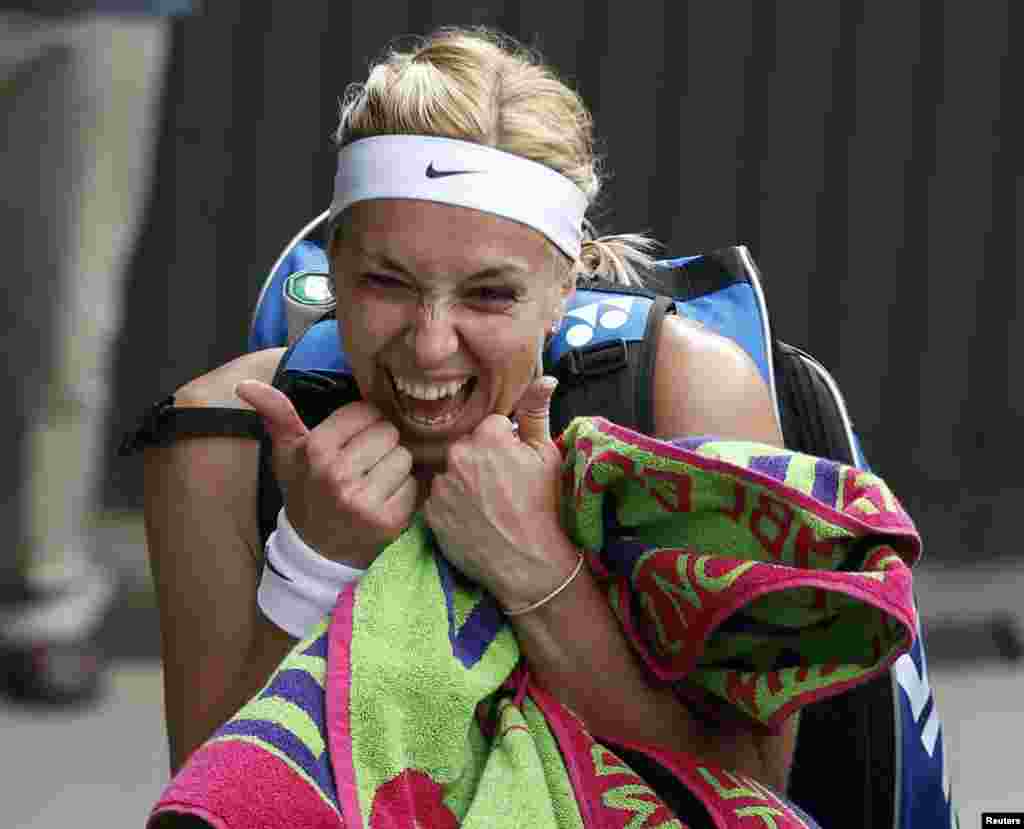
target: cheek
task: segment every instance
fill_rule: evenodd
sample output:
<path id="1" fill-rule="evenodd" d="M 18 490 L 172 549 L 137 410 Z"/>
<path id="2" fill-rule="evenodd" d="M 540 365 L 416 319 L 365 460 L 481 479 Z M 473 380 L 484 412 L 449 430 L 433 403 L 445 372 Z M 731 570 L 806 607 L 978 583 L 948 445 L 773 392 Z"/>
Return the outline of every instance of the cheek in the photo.
<path id="1" fill-rule="evenodd" d="M 533 379 L 540 335 L 535 325 L 522 330 L 509 332 L 504 336 L 492 327 L 482 342 L 478 357 L 485 365 L 491 383 L 495 411 L 509 412 L 518 402 L 529 382 Z"/>
<path id="2" fill-rule="evenodd" d="M 386 316 L 372 313 L 368 308 L 357 307 L 337 316 L 339 327 L 351 349 L 349 353 L 360 352 L 371 352 L 377 349 L 387 335 L 389 326 Z"/>
<path id="3" fill-rule="evenodd" d="M 401 316 L 392 308 L 364 302 L 347 301 L 343 304 L 340 299 L 336 316 L 342 345 L 364 394 L 371 388 L 374 376 L 377 355 L 390 343 L 401 329 Z"/>

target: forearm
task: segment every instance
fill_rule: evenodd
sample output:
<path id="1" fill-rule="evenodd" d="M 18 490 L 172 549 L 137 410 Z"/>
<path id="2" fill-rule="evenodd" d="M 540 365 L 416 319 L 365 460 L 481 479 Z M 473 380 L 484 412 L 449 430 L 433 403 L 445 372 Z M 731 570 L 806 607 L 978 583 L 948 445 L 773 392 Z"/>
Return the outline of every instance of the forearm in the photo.
<path id="1" fill-rule="evenodd" d="M 148 449 L 145 458 L 145 515 L 148 550 L 160 615 L 166 721 L 172 769 L 176 768 L 256 691 L 288 648 L 281 633 L 264 622 L 254 602 L 258 577 L 258 535 L 243 531 L 239 517 L 256 502 L 255 492 L 231 486 L 230 477 L 240 469 L 239 453 L 245 448 L 229 438 L 185 440 L 170 447 Z M 253 452 L 243 471 L 256 468 Z"/>
<path id="2" fill-rule="evenodd" d="M 606 597 L 586 567 L 571 585 L 554 600 L 531 613 L 511 618 L 532 678 L 579 716 L 593 735 L 607 740 L 648 744 L 697 755 L 708 761 L 745 774 L 784 792 L 795 745 L 798 717 L 792 717 L 777 735 L 761 732 L 739 721 L 719 727 L 695 719 L 669 687 L 656 687 L 647 679 L 646 670 L 614 615 Z"/>
<path id="3" fill-rule="evenodd" d="M 298 641 L 268 620 L 255 608 L 248 643 L 239 649 L 237 658 L 232 664 L 237 666 L 232 674 L 207 674 L 190 689 L 183 689 L 175 696 L 180 702 L 175 717 L 168 705 L 168 727 L 172 773 L 177 772 L 192 753 L 211 737 L 216 730 L 262 689 L 274 671 Z M 215 657 L 207 663 L 212 667 Z"/>
<path id="4" fill-rule="evenodd" d="M 696 738 L 695 722 L 670 689 L 654 687 L 646 678 L 643 667 L 612 611 L 605 596 L 585 566 L 579 576 L 554 600 L 527 614 L 510 617 L 532 678 L 578 715 L 592 733 L 611 739 L 662 745 L 678 751 Z"/>

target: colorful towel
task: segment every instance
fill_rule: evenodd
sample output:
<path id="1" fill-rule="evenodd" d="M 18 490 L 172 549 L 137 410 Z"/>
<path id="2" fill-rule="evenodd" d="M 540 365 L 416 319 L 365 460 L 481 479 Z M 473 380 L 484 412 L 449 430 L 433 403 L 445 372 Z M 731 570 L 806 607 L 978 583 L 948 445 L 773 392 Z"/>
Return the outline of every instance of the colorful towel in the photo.
<path id="1" fill-rule="evenodd" d="M 759 783 L 684 754 L 628 746 L 618 752 L 597 740 L 557 701 L 528 681 L 512 630 L 492 597 L 461 578 L 435 548 L 430 532 L 419 519 L 383 552 L 362 580 L 343 591 L 331 617 L 294 649 L 264 689 L 198 751 L 165 792 L 153 813 L 191 812 L 219 829 L 266 827 L 600 827 L 683 826 L 667 804 L 665 778 L 706 811 L 706 826 L 815 826 L 799 809 Z M 564 458 L 563 524 L 606 589 L 611 605 L 652 675 L 690 696 L 693 690 L 772 729 L 798 708 L 876 676 L 910 647 L 916 627 L 909 569 L 921 551 L 912 523 L 879 477 L 833 462 L 757 444 L 707 439 L 657 442 L 598 418 L 579 418 L 558 439 Z M 624 761 L 628 749 L 661 767 L 659 794 Z"/>

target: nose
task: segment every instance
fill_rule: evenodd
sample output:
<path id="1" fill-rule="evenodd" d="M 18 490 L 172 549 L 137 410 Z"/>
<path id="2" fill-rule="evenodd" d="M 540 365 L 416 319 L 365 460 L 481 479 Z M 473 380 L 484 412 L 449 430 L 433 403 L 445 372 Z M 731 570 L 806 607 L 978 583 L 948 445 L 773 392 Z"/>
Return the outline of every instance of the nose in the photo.
<path id="1" fill-rule="evenodd" d="M 422 306 L 418 311 L 417 317 L 411 328 L 412 345 L 418 366 L 428 369 L 443 366 L 459 348 L 459 335 L 453 318 L 449 310 L 435 306 Z"/>

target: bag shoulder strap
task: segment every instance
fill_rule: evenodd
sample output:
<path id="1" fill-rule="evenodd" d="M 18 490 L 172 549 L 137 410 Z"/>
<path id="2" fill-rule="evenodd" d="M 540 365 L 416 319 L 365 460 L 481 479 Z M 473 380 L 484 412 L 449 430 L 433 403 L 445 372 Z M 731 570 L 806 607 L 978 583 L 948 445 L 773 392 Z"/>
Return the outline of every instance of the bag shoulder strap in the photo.
<path id="1" fill-rule="evenodd" d="M 621 425 L 649 435 L 655 430 L 652 388 L 661 321 L 667 313 L 675 313 L 675 304 L 669 296 L 655 296 L 647 318 L 642 341 L 634 342 L 615 340 L 569 349 L 554 366 L 546 369 L 560 381 L 551 402 L 551 434 L 558 434 L 577 416 L 601 416 Z"/>
<path id="2" fill-rule="evenodd" d="M 826 380 L 827 373 L 813 357 L 795 346 L 776 340 L 773 344 L 776 381 L 780 402 L 783 435 L 786 446 L 791 449 L 828 458 L 849 465 L 857 465 L 853 447 L 845 427 L 845 420 L 835 393 Z"/>

